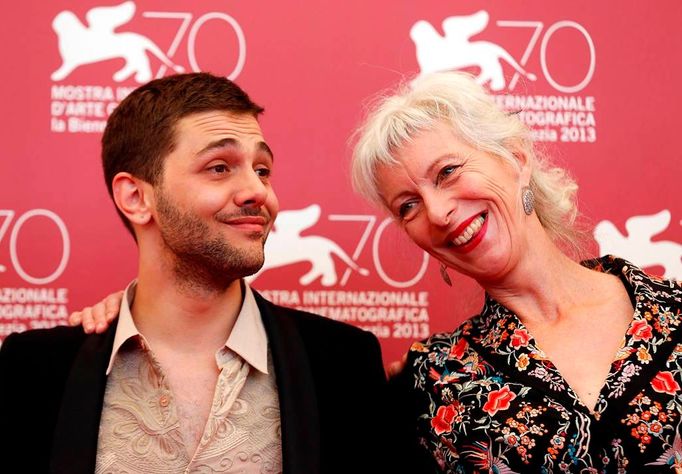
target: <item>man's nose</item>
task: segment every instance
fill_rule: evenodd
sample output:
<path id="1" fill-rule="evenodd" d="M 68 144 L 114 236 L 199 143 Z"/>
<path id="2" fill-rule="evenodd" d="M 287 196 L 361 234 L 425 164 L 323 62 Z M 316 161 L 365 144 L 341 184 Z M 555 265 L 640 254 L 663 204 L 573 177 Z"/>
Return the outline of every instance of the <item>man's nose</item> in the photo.
<path id="1" fill-rule="evenodd" d="M 240 187 L 235 196 L 235 203 L 241 207 L 246 207 L 250 206 L 257 207 L 263 205 L 267 197 L 269 190 L 255 170 L 246 170 L 240 178 Z"/>

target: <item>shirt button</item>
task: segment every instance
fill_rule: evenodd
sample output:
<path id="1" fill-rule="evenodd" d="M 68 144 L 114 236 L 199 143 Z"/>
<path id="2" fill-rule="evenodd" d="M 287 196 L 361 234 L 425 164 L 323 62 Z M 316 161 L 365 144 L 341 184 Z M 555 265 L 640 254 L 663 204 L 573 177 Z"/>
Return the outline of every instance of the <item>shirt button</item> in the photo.
<path id="1" fill-rule="evenodd" d="M 159 402 L 159 403 L 161 407 L 167 407 L 169 404 L 169 398 L 165 395 L 164 395 L 160 397 Z"/>

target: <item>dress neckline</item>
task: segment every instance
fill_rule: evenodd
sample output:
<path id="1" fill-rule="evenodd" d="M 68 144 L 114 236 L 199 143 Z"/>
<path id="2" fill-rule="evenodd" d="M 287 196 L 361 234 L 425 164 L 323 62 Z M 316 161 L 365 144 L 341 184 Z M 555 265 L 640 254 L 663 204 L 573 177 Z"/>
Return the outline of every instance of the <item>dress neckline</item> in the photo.
<path id="1" fill-rule="evenodd" d="M 656 376 L 657 367 L 662 367 L 667 357 L 675 350 L 682 350 L 678 318 L 656 302 L 665 303 L 656 293 L 657 285 L 666 285 L 666 281 L 651 277 L 626 260 L 608 255 L 604 257 L 583 261 L 582 265 L 593 270 L 618 276 L 625 287 L 634 309 L 633 318 L 628 326 L 621 346 L 616 354 L 593 409 L 586 406 L 566 381 L 557 368 L 539 347 L 532 335 L 517 315 L 486 294 L 484 305 L 480 315 L 466 322 L 462 327 L 462 335 L 478 352 L 491 358 L 496 368 L 513 373 L 513 378 L 520 378 L 531 387 L 542 391 L 549 396 L 598 421 L 611 413 L 617 416 L 617 411 L 629 400 Z"/>

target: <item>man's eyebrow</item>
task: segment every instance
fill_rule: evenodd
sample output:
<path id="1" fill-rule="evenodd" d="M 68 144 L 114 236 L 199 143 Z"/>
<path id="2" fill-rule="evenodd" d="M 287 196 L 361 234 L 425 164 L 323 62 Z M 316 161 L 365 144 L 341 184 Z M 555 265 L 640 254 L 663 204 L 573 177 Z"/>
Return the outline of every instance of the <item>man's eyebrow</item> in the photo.
<path id="1" fill-rule="evenodd" d="M 196 156 L 200 156 L 207 153 L 217 149 L 226 148 L 234 148 L 238 149 L 242 148 L 242 147 L 239 141 L 233 138 L 224 138 L 210 143 L 198 152 Z M 274 160 L 274 155 L 271 149 L 265 142 L 261 141 L 257 145 L 258 150 L 265 153 L 270 156 L 271 159 Z"/>
<path id="2" fill-rule="evenodd" d="M 233 138 L 222 138 L 224 139 L 217 140 L 210 143 L 200 150 L 197 154 L 197 157 L 217 149 L 224 148 L 239 148 L 240 146 L 237 140 Z"/>
<path id="3" fill-rule="evenodd" d="M 270 159 L 274 161 L 274 154 L 269 146 L 264 142 L 262 141 L 258 143 L 258 149 L 263 152 L 270 156 Z"/>

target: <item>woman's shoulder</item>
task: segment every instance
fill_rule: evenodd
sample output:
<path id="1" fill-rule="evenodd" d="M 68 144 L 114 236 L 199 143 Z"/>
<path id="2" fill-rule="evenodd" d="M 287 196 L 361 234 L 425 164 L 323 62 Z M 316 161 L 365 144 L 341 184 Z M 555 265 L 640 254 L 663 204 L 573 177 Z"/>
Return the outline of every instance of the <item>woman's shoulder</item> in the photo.
<path id="1" fill-rule="evenodd" d="M 678 307 L 682 306 L 682 281 L 670 275 L 658 276 L 649 272 L 633 263 L 621 257 L 612 255 L 605 255 L 601 257 L 581 261 L 582 265 L 593 270 L 618 276 L 622 279 L 633 300 L 651 300 L 662 303 L 668 303 Z"/>
<path id="2" fill-rule="evenodd" d="M 434 333 L 427 338 L 413 343 L 408 352 L 408 357 L 413 359 L 420 358 L 424 356 L 428 357 L 428 354 L 438 354 L 446 352 L 450 355 L 461 356 L 464 349 L 470 347 L 466 338 L 476 326 L 478 321 L 478 315 L 463 321 L 454 331 Z"/>
<path id="3" fill-rule="evenodd" d="M 675 276 L 665 269 L 667 268 L 662 262 L 660 267 L 665 271 L 663 276 L 647 271 L 647 269 L 656 267 L 656 265 L 650 266 L 641 266 L 634 262 L 623 257 L 611 254 L 607 254 L 600 257 L 590 258 L 582 261 L 581 264 L 586 267 L 595 270 L 608 273 L 617 274 L 621 273 L 625 275 L 633 272 L 638 275 L 640 275 L 658 282 L 667 282 L 678 287 L 682 284 L 682 280 L 678 280 Z"/>
<path id="4" fill-rule="evenodd" d="M 678 280 L 672 275 L 667 275 L 659 276 L 648 272 L 629 261 L 618 257 L 608 256 L 617 266 L 626 278 L 630 280 L 633 284 L 638 284 L 646 287 L 657 296 L 662 297 L 669 297 L 680 303 L 682 296 L 682 280 Z"/>

